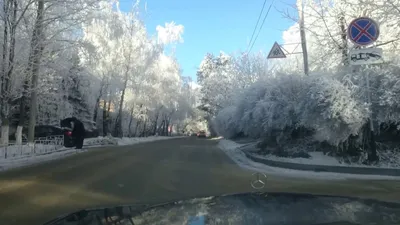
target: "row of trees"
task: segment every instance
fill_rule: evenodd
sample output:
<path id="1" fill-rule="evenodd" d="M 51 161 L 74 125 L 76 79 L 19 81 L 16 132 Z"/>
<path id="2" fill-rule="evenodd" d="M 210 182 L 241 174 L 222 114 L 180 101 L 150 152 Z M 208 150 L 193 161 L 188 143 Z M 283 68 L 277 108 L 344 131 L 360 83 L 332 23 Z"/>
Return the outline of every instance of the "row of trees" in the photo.
<path id="1" fill-rule="evenodd" d="M 166 46 L 173 46 L 182 41 L 183 26 L 168 22 L 165 27 L 158 26 L 158 36 L 151 37 L 139 17 L 138 3 L 134 5 L 130 13 L 121 12 L 117 2 L 104 0 L 3 0 L 3 7 L 1 28 L 3 32 L 2 41 L 3 45 L 1 71 L 1 143 L 7 144 L 10 136 L 17 132 L 17 143 L 22 141 L 23 127 L 28 127 L 30 143 L 34 140 L 34 125 L 59 125 L 59 120 L 72 115 L 83 121 L 88 131 L 98 129 L 103 135 L 112 134 L 119 137 L 126 136 L 145 136 L 157 133 L 166 135 L 170 133 L 173 126 L 175 130 L 183 126 L 184 121 L 196 116 L 194 109 L 194 99 L 187 95 L 191 88 L 181 76 L 181 71 L 173 52 L 168 53 L 164 50 Z"/>
<path id="2" fill-rule="evenodd" d="M 220 134 L 231 138 L 243 136 L 264 140 L 267 145 L 275 145 L 283 152 L 286 145 L 299 139 L 308 141 L 307 144 L 327 147 L 334 155 L 366 155 L 370 162 L 379 159 L 375 146 L 375 141 L 386 144 L 400 138 L 397 128 L 400 121 L 399 94 L 399 72 L 397 50 L 400 28 L 393 25 L 393 21 L 399 21 L 397 10 L 400 6 L 400 1 L 364 1 L 358 0 L 336 1 L 298 1 L 305 3 L 305 25 L 310 67 L 310 76 L 304 75 L 302 56 L 295 54 L 283 59 L 268 63 L 261 53 L 254 55 L 241 54 L 231 55 L 221 54 L 216 57 L 209 55 L 205 56 L 198 70 L 198 78 L 202 88 L 202 104 L 214 126 Z M 384 49 L 385 64 L 363 68 L 354 68 L 348 65 L 348 53 L 354 46 L 347 38 L 346 30 L 350 21 L 360 16 L 368 16 L 380 23 L 381 35 L 377 44 Z M 301 41 L 297 23 L 283 34 L 284 48 L 289 52 L 302 51 L 297 45 Z M 375 128 L 376 140 L 372 134 L 369 124 L 371 120 Z M 370 90 L 367 91 L 366 75 L 370 77 Z M 367 102 L 368 91 L 372 94 Z M 298 19 L 286 14 L 289 18 Z"/>

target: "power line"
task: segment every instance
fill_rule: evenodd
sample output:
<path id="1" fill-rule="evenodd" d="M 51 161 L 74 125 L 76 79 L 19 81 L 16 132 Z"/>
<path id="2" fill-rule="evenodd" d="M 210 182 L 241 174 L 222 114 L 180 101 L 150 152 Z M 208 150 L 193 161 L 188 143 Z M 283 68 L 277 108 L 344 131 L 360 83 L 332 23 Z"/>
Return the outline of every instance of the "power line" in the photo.
<path id="1" fill-rule="evenodd" d="M 257 39 L 264 24 L 269 13 L 272 6 L 274 2 L 274 0 L 272 0 L 272 1 L 267 11 L 266 15 L 265 15 L 262 23 L 259 29 L 255 39 L 254 40 L 248 52 L 246 53 L 249 53 L 252 49 Z"/>
<path id="2" fill-rule="evenodd" d="M 261 17 L 264 9 L 265 7 L 266 1 L 268 0 L 264 0 L 264 2 L 260 13 L 255 26 L 253 32 L 249 43 L 247 49 L 248 49 L 253 40 L 254 35 L 259 23 Z"/>

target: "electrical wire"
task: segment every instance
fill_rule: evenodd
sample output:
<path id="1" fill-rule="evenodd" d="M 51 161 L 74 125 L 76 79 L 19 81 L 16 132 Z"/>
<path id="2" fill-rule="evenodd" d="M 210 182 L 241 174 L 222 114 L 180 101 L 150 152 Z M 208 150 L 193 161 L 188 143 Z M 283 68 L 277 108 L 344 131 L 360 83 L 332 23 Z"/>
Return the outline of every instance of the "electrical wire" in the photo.
<path id="1" fill-rule="evenodd" d="M 264 24 L 269 13 L 271 8 L 274 3 L 275 0 L 272 0 L 272 1 L 267 11 L 266 15 L 265 15 L 262 23 L 254 40 L 249 50 L 248 50 L 247 54 L 251 51 L 257 39 Z"/>
<path id="2" fill-rule="evenodd" d="M 253 40 L 254 35 L 258 26 L 260 20 L 267 0 L 264 0 L 264 2 L 260 13 L 259 14 L 256 24 L 253 30 L 253 33 L 252 33 L 250 41 L 248 45 L 247 49 L 249 49 L 249 47 L 251 44 Z"/>

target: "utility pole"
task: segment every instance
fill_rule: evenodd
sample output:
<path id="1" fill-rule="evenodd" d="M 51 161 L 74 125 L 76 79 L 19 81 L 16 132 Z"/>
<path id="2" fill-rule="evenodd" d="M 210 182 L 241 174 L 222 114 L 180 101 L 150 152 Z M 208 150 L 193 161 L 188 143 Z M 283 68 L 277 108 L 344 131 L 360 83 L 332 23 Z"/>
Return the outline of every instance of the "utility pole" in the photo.
<path id="1" fill-rule="evenodd" d="M 304 73 L 307 75 L 309 75 L 308 59 L 308 55 L 306 42 L 306 38 L 304 24 L 304 4 L 303 0 L 298 0 L 298 6 L 297 4 L 299 16 L 299 23 L 300 31 L 301 43 L 303 55 Z"/>
<path id="2" fill-rule="evenodd" d="M 341 38 L 342 42 L 342 47 L 341 45 L 342 51 L 342 64 L 347 67 L 348 65 L 349 67 L 348 54 L 348 46 L 347 35 L 347 31 L 345 25 L 345 18 L 343 14 L 343 12 L 339 19 L 340 21 Z"/>

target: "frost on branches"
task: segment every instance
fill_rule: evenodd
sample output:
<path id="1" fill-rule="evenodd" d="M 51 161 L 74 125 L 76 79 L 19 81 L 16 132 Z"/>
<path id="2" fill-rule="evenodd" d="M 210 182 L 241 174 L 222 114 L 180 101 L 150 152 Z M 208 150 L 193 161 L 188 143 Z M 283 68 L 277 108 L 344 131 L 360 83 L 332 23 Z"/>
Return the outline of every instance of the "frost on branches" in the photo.
<path id="1" fill-rule="evenodd" d="M 171 132 L 181 132 L 183 124 L 197 117 L 193 102 L 198 101 L 186 94 L 192 90 L 184 87 L 180 66 L 172 53 L 166 51 L 169 47 L 183 42 L 184 25 L 168 22 L 163 26 L 157 26 L 158 35 L 154 37 L 150 36 L 144 24 L 140 19 L 139 2 L 135 4 L 131 12 L 122 12 L 115 1 L 101 0 L 72 0 L 66 1 L 20 0 L 7 0 L 2 2 L 2 15 L 0 29 L 4 35 L 0 35 L 3 46 L 0 76 L 0 104 L 2 135 L 1 143 L 7 144 L 9 139 L 15 139 L 15 131 L 18 130 L 17 142 L 21 142 L 23 132 L 26 136 L 29 122 L 33 121 L 35 125 L 51 125 L 58 126 L 61 118 L 74 116 L 83 121 L 88 131 L 93 135 L 137 136 L 162 135 L 171 135 Z"/>
<path id="2" fill-rule="evenodd" d="M 202 100 L 204 105 L 208 104 L 215 114 L 213 123 L 218 133 L 228 138 L 247 137 L 264 140 L 263 144 L 273 146 L 284 151 L 286 145 L 290 143 L 302 142 L 309 146 L 309 150 L 317 149 L 331 152 L 331 154 L 342 156 L 349 155 L 359 155 L 370 152 L 366 143 L 368 136 L 367 129 L 369 115 L 371 112 L 376 129 L 376 139 L 379 143 L 392 144 L 399 138 L 398 126 L 400 121 L 400 113 L 398 101 L 400 96 L 399 87 L 400 68 L 394 65 L 383 68 L 373 68 L 362 70 L 357 73 L 352 73 L 345 69 L 338 70 L 338 72 L 315 72 L 309 76 L 293 73 L 271 73 L 260 77 L 254 82 L 249 81 L 247 87 L 241 88 L 237 84 L 236 77 L 237 71 L 231 70 L 230 76 L 223 76 L 225 71 L 221 72 L 221 68 L 207 56 L 200 68 L 202 83 Z M 370 84 L 372 92 L 371 105 L 367 105 L 366 98 L 367 94 L 365 78 L 367 72 L 371 78 Z M 219 93 L 232 93 L 226 90 L 235 90 L 233 94 L 218 99 Z M 230 77 L 229 82 L 219 80 L 218 77 Z M 217 86 L 206 82 L 212 79 L 216 80 Z"/>
<path id="3" fill-rule="evenodd" d="M 261 147 L 273 147 L 276 154 L 286 155 L 285 150 L 294 146 L 298 149 L 303 148 L 307 151 L 316 150 L 323 150 L 342 157 L 353 156 L 360 158 L 367 155 L 369 161 L 374 161 L 377 155 L 384 155 L 384 151 L 389 149 L 399 152 L 398 146 L 400 138 L 399 80 L 400 76 L 399 65 L 400 27 L 395 25 L 399 19 L 400 1 L 381 1 L 341 0 L 327 1 L 299 0 L 296 4 L 304 3 L 305 29 L 309 62 L 310 76 L 303 76 L 302 54 L 288 54 L 286 59 L 276 59 L 268 61 L 252 54 L 221 54 L 217 56 L 208 53 L 201 63 L 197 75 L 201 86 L 202 106 L 220 134 L 232 138 L 243 136 L 262 140 Z M 385 63 L 378 66 L 372 66 L 354 71 L 348 63 L 348 52 L 355 46 L 347 38 L 347 27 L 351 21 L 363 14 L 375 20 L 380 26 L 380 36 L 376 43 L 383 50 Z M 283 48 L 290 53 L 302 51 L 296 43 L 300 43 L 298 16 L 282 13 L 295 24 L 283 33 Z M 371 101 L 367 104 L 367 91 L 366 78 L 369 74 Z M 375 138 L 372 138 L 369 121 L 371 115 Z M 379 151 L 375 152 L 375 143 Z"/>

